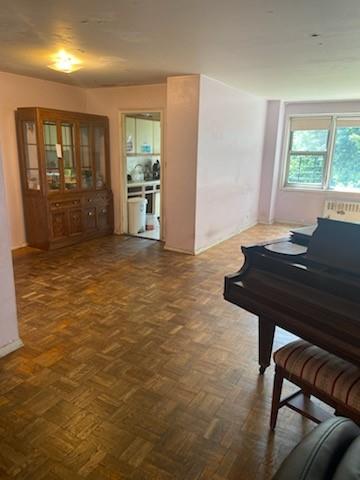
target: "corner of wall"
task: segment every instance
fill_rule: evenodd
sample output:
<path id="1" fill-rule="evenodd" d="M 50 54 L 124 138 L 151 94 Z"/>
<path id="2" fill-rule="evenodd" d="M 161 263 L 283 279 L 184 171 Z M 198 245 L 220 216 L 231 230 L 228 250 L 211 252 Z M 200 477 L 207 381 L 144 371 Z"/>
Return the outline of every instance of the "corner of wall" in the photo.
<path id="1" fill-rule="evenodd" d="M 187 76 L 169 77 L 167 86 L 166 147 L 166 196 L 165 200 L 166 206 L 166 248 L 185 253 L 193 253 L 195 248 L 196 200 L 197 156 L 198 145 L 199 89 L 200 75 L 188 75 Z"/>
<path id="2" fill-rule="evenodd" d="M 283 102 L 280 100 L 267 100 L 263 147 L 261 175 L 258 211 L 259 209 L 259 221 L 269 223 L 273 222 L 279 175 L 279 167 L 281 159 L 283 120 Z"/>
<path id="3" fill-rule="evenodd" d="M 19 338 L 16 304 L 14 278 L 10 244 L 10 233 L 7 208 L 4 189 L 4 180 L 2 164 L 2 157 L 0 151 L 0 276 L 1 280 L 0 301 L 1 308 L 0 313 L 0 356 L 9 353 L 12 349 L 17 348 L 16 345 L 20 346 L 21 341 Z"/>

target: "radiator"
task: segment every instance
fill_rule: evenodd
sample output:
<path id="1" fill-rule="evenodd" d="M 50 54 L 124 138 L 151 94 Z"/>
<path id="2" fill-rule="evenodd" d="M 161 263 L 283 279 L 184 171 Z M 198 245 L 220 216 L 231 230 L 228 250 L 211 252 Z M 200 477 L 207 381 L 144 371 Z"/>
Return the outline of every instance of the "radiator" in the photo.
<path id="1" fill-rule="evenodd" d="M 348 201 L 327 200 L 325 203 L 323 215 L 326 218 L 350 222 L 360 222 L 360 202 L 352 201 Z"/>

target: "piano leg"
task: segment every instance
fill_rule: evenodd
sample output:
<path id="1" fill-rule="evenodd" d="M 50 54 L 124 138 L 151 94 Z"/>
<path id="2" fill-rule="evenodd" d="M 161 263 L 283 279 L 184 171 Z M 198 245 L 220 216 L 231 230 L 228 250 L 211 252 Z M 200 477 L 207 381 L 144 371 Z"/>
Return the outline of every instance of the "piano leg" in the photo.
<path id="1" fill-rule="evenodd" d="M 259 371 L 260 375 L 263 375 L 266 369 L 270 365 L 275 329 L 275 323 L 265 317 L 259 317 L 259 364 L 260 366 Z"/>

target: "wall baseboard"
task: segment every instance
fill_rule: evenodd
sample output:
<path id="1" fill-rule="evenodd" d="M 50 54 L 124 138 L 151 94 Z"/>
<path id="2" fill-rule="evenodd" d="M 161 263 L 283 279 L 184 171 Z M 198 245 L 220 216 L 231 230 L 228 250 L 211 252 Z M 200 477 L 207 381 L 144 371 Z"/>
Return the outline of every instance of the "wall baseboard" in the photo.
<path id="1" fill-rule="evenodd" d="M 258 221 L 254 220 L 248 224 L 244 225 L 234 232 L 233 232 L 209 245 L 195 250 L 194 254 L 197 255 L 202 253 L 209 249 L 218 245 L 222 243 L 227 240 L 228 240 L 237 235 L 238 235 L 244 231 L 257 225 Z"/>
<path id="2" fill-rule="evenodd" d="M 186 254 L 191 255 L 198 255 L 204 252 L 209 249 L 218 245 L 231 238 L 256 225 L 259 221 L 255 220 L 245 225 L 233 232 L 207 246 L 196 249 L 193 251 L 175 248 L 170 247 L 166 245 L 164 246 L 164 250 L 172 251 L 178 253 Z"/>
<path id="3" fill-rule="evenodd" d="M 11 249 L 13 251 L 23 248 L 27 247 L 28 245 L 28 243 L 24 242 L 26 243 L 22 243 L 18 245 L 12 246 Z"/>
<path id="4" fill-rule="evenodd" d="M 7 344 L 2 347 L 0 347 L 0 358 L 5 356 L 11 353 L 20 348 L 24 345 L 21 339 L 20 338 L 18 339 L 13 341 Z"/>
<path id="5" fill-rule="evenodd" d="M 265 225 L 274 225 L 272 224 L 276 223 L 274 219 L 269 219 L 259 218 L 258 220 L 258 224 Z"/>
<path id="6" fill-rule="evenodd" d="M 170 247 L 165 244 L 164 246 L 164 250 L 170 251 L 174 252 L 179 253 L 190 255 L 194 255 L 195 254 L 194 251 L 189 250 L 181 249 Z"/>
<path id="7" fill-rule="evenodd" d="M 284 219 L 278 220 L 280 219 L 275 219 L 274 223 L 282 225 L 298 225 L 303 226 L 310 225 L 310 223 L 299 220 L 297 221 L 293 219 L 289 220 Z M 315 223 L 314 221 L 313 223 Z"/>

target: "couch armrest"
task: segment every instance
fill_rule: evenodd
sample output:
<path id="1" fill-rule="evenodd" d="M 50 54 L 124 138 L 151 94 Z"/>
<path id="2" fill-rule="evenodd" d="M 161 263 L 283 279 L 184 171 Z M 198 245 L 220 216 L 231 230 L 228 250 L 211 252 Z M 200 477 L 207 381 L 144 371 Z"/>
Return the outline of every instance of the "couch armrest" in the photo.
<path id="1" fill-rule="evenodd" d="M 360 428 L 353 422 L 349 419 L 341 417 L 334 417 L 322 423 L 306 436 L 294 449 L 284 461 L 280 468 L 272 480 L 328 480 L 332 478 L 338 465 L 347 449 L 353 440 L 360 435 Z"/>

